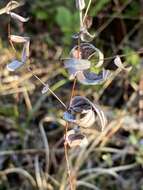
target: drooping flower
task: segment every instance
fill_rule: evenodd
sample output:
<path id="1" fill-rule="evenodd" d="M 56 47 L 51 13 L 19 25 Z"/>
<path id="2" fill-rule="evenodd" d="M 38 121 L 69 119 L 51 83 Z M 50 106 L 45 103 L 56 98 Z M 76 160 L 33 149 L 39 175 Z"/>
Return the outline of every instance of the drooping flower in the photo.
<path id="1" fill-rule="evenodd" d="M 69 122 L 73 123 L 79 126 L 84 128 L 88 128 L 93 126 L 96 124 L 96 120 L 98 117 L 98 124 L 101 132 L 104 129 L 107 123 L 107 119 L 106 119 L 105 115 L 101 109 L 98 105 L 93 103 L 88 99 L 84 97 L 80 96 L 75 96 L 72 100 L 70 105 L 68 109 L 64 114 L 64 119 Z"/>

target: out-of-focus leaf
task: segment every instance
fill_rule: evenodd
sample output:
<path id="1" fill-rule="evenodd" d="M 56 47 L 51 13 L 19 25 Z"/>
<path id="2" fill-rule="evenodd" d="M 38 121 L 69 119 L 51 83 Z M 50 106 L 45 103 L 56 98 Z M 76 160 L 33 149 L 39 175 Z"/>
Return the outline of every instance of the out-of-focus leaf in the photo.
<path id="1" fill-rule="evenodd" d="M 106 8 L 106 5 L 112 0 L 98 0 L 100 1 L 96 1 L 96 6 L 91 7 L 90 12 L 91 16 L 96 16 L 105 6 Z"/>
<path id="2" fill-rule="evenodd" d="M 70 30 L 69 26 L 70 28 L 72 25 L 72 14 L 71 13 L 67 8 L 63 7 L 58 7 L 57 10 L 56 20 L 59 25 L 60 25 L 62 30 L 65 31 L 67 31 L 69 27 L 69 30 Z"/>
<path id="3" fill-rule="evenodd" d="M 129 54 L 129 56 L 126 56 L 126 61 L 129 65 L 130 64 L 134 66 L 138 66 L 140 62 L 140 58 L 138 54 L 131 49 L 127 47 L 127 48 L 124 49 L 124 53 L 127 54 Z"/>

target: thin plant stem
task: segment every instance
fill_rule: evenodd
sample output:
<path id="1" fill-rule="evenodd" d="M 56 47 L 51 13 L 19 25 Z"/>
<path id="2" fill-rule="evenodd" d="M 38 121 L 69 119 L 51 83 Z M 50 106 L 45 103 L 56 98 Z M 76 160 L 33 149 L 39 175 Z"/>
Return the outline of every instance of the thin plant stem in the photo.
<path id="1" fill-rule="evenodd" d="M 83 23 L 84 23 L 88 13 L 89 9 L 91 5 L 92 0 L 89 0 L 86 11 L 85 12 L 83 19 Z"/>
<path id="2" fill-rule="evenodd" d="M 49 88 L 49 90 L 54 97 L 62 104 L 65 109 L 67 109 L 67 107 L 59 97 Z"/>
<path id="3" fill-rule="evenodd" d="M 70 100 L 70 104 L 71 106 L 71 101 L 75 93 L 76 82 L 77 82 L 76 76 L 75 76 L 72 88 Z M 80 59 L 80 38 L 78 38 L 78 47 L 77 58 Z"/>
<path id="4" fill-rule="evenodd" d="M 68 158 L 68 149 L 66 140 L 68 128 L 69 127 L 69 123 L 67 122 L 66 121 L 65 132 L 65 141 L 64 145 L 65 155 L 67 166 L 69 179 L 70 185 L 71 190 L 74 190 L 75 189 L 75 185 L 73 188 L 73 185 L 71 173 L 70 166 Z M 75 93 L 76 81 L 77 81 L 76 76 L 75 76 L 72 88 L 70 99 L 70 104 L 68 105 L 71 105 L 72 98 L 73 98 Z M 78 47 L 77 58 L 80 59 L 80 39 L 78 39 Z"/>
<path id="5" fill-rule="evenodd" d="M 77 82 L 76 76 L 75 76 L 72 88 L 70 99 L 70 106 L 71 104 L 72 98 L 74 97 L 75 91 L 76 82 Z"/>
<path id="6" fill-rule="evenodd" d="M 80 23 L 80 30 L 83 26 L 83 15 L 81 10 L 79 11 Z"/>
<path id="7" fill-rule="evenodd" d="M 66 122 L 65 131 L 65 138 L 64 149 L 66 162 L 68 173 L 69 181 L 70 185 L 70 189 L 73 190 L 75 190 L 73 188 L 72 177 L 70 167 L 68 156 L 68 149 L 66 140 L 67 134 L 69 124 L 70 123 Z"/>
<path id="8" fill-rule="evenodd" d="M 28 67 L 28 71 L 32 73 L 32 77 L 33 75 L 38 81 L 39 79 L 39 81 L 43 86 L 47 86 L 46 83 L 45 83 L 36 75 L 34 73 L 30 67 Z M 53 96 L 62 104 L 65 109 L 67 109 L 67 107 L 61 99 L 49 88 L 48 89 Z"/>
<path id="9" fill-rule="evenodd" d="M 13 43 L 10 39 L 9 36 L 10 38 L 11 32 L 11 17 L 9 16 L 8 29 L 8 36 L 9 42 L 11 46 L 15 53 L 16 53 L 16 50 Z M 11 3 L 11 7 L 10 10 L 12 7 L 12 0 L 10 1 Z"/>

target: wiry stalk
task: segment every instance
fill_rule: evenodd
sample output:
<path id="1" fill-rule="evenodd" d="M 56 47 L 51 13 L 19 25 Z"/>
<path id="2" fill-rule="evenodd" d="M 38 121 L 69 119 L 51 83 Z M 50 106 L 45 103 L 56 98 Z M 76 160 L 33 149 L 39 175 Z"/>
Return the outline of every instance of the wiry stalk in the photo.
<path id="1" fill-rule="evenodd" d="M 67 108 L 67 107 L 59 97 L 49 88 L 48 89 L 51 93 L 62 105 L 66 110 Z M 30 67 L 28 67 L 28 71 L 31 72 L 34 77 L 38 80 L 39 80 L 39 81 L 42 85 L 46 87 L 46 83 L 45 83 L 36 75 L 35 75 Z"/>

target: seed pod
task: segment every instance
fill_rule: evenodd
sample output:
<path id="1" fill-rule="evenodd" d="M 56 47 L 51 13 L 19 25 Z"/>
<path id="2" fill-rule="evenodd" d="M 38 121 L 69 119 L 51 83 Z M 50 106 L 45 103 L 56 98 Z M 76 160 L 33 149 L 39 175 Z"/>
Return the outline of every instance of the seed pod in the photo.
<path id="1" fill-rule="evenodd" d="M 13 60 L 12 62 L 7 65 L 7 69 L 12 72 L 16 71 L 18 69 L 23 66 L 24 63 L 17 60 Z"/>
<path id="2" fill-rule="evenodd" d="M 101 84 L 107 80 L 110 76 L 110 71 L 103 69 L 100 74 L 98 74 L 91 72 L 87 71 L 79 72 L 76 74 L 77 79 L 81 84 L 88 85 L 97 85 Z"/>
<path id="3" fill-rule="evenodd" d="M 12 18 L 21 22 L 26 22 L 30 19 L 29 18 L 25 18 L 13 12 L 7 12 L 7 15 L 8 13 L 11 17 Z"/>
<path id="4" fill-rule="evenodd" d="M 114 64 L 119 68 L 122 70 L 124 70 L 128 72 L 131 71 L 132 67 L 131 66 L 127 66 L 127 67 L 123 65 L 123 64 L 119 56 L 117 55 L 115 59 L 114 60 Z"/>
<path id="5" fill-rule="evenodd" d="M 69 130 L 66 135 L 65 138 L 65 140 L 67 143 L 71 148 L 74 147 L 78 146 L 83 147 L 87 146 L 88 144 L 87 137 L 86 139 L 85 135 L 82 134 L 78 132 L 77 134 L 76 131 L 77 130 L 72 129 L 74 130 Z"/>
<path id="6" fill-rule="evenodd" d="M 97 116 L 100 122 L 100 131 L 103 131 L 104 127 L 105 128 L 107 121 L 105 116 L 103 112 L 98 106 L 98 105 L 92 103 L 91 101 L 84 97 L 80 96 L 76 96 L 72 99 L 71 104 L 68 110 L 68 111 L 65 112 L 63 117 L 64 117 L 65 120 L 69 122 L 74 123 L 79 126 L 84 128 L 88 128 L 93 126 L 94 125 L 96 120 L 96 116 Z"/>
<path id="7" fill-rule="evenodd" d="M 85 1 L 83 0 L 76 0 L 76 8 L 80 10 L 80 11 L 84 9 L 85 7 Z"/>

